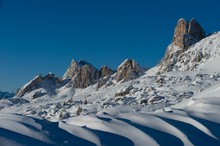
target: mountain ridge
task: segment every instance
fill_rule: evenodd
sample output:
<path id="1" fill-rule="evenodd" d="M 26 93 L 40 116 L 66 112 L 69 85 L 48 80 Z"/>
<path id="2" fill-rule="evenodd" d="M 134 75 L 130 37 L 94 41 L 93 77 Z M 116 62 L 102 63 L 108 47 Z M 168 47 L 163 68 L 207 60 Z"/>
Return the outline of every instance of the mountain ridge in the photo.
<path id="1" fill-rule="evenodd" d="M 64 74 L 60 82 L 63 82 L 62 86 L 70 87 L 75 88 L 86 88 L 95 84 L 97 89 L 98 89 L 104 86 L 106 87 L 114 84 L 117 82 L 124 82 L 132 80 L 140 77 L 144 75 L 144 71 L 142 67 L 132 59 L 127 59 L 122 62 L 118 67 L 116 71 L 114 71 L 107 66 L 103 66 L 99 69 L 95 68 L 92 64 L 84 60 L 76 61 L 73 58 L 69 67 Z M 178 66 L 181 64 L 186 64 L 191 61 L 187 59 L 181 63 L 182 59 L 184 56 L 183 54 L 191 49 L 195 45 L 206 37 L 205 31 L 199 23 L 193 18 L 187 22 L 184 18 L 179 19 L 175 28 L 174 33 L 173 39 L 171 43 L 168 47 L 166 51 L 164 56 L 159 64 L 157 65 L 158 69 L 157 74 L 178 70 Z M 196 56 L 197 56 L 197 61 L 194 66 L 192 65 L 187 66 L 184 70 L 190 70 L 195 68 L 196 64 L 200 63 L 200 59 L 206 55 L 201 56 L 199 52 Z M 23 94 L 20 92 L 16 95 L 20 97 L 26 94 L 24 91 L 29 92 L 32 87 L 27 90 L 21 89 L 23 92 Z M 195 60 L 196 57 L 190 56 Z M 54 88 L 56 89 L 60 88 L 58 86 Z M 40 94 L 43 95 L 45 94 Z"/>

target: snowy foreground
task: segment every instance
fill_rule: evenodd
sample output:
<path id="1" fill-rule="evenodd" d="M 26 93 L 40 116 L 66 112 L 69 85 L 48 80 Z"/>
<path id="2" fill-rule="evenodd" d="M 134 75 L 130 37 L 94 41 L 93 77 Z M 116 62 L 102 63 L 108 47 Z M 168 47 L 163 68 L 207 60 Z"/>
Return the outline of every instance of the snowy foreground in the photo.
<path id="1" fill-rule="evenodd" d="M 185 79 L 184 83 L 178 82 L 170 84 L 176 80 L 180 72 L 174 72 L 166 75 L 165 80 L 169 81 L 164 86 L 153 84 L 157 78 L 143 76 L 138 85 L 132 85 L 140 90 L 145 84 L 154 85 L 157 94 L 166 95 L 166 97 L 159 100 L 154 104 L 137 104 L 145 97 L 139 96 L 138 90 L 132 94 L 137 96 L 133 102 L 130 94 L 117 101 L 114 102 L 104 96 L 105 94 L 111 97 L 112 91 L 107 92 L 108 88 L 98 91 L 93 91 L 89 88 L 83 92 L 80 90 L 75 92 L 75 100 L 70 105 L 70 95 L 63 98 L 63 94 L 67 95 L 72 93 L 69 90 L 61 92 L 59 96 L 51 100 L 42 99 L 12 106 L 8 103 L 2 101 L 4 107 L 0 113 L 0 146 L 59 145 L 111 145 L 128 145 L 146 146 L 162 145 L 166 146 L 169 145 L 204 146 L 211 145 L 215 146 L 220 145 L 220 91 L 219 77 L 216 75 L 208 75 L 204 73 L 203 79 L 197 77 L 193 78 L 197 73 L 188 76 L 189 72 L 182 73 L 182 78 Z M 121 91 L 124 88 L 130 87 L 133 81 L 114 87 Z M 84 99 L 84 94 L 91 94 L 86 105 L 80 103 L 79 98 Z M 80 104 L 83 109 L 81 115 L 77 116 L 75 112 Z M 184 94 L 192 89 L 195 95 Z M 183 101 L 178 104 L 180 95 Z M 171 88 L 167 89 L 168 83 Z M 127 97 L 131 100 L 126 101 Z M 173 97 L 171 93 L 175 93 Z M 108 87 L 113 90 L 113 87 Z"/>
<path id="2" fill-rule="evenodd" d="M 186 57 L 175 64 L 175 70 L 170 72 L 158 75 L 155 73 L 159 70 L 158 66 L 149 70 L 140 78 L 122 83 L 112 81 L 112 85 L 107 85 L 97 89 L 97 85 L 90 86 L 85 89 L 77 89 L 67 86 L 61 87 L 52 92 L 56 94 L 49 94 L 45 88 L 40 88 L 27 93 L 21 98 L 17 97 L 0 99 L 0 146 L 88 146 L 92 145 L 103 146 L 155 146 L 159 145 L 166 146 L 220 146 L 220 68 L 219 64 L 220 58 L 220 33 L 217 33 L 201 41 L 184 54 Z M 195 65 L 195 60 L 191 54 L 199 54 L 206 57 L 198 60 Z M 46 93 L 39 97 L 35 97 L 36 93 Z M 189 64 L 181 63 L 185 61 Z M 187 70 L 187 68 L 192 68 L 192 70 Z"/>
<path id="3" fill-rule="evenodd" d="M 211 145 L 215 146 L 220 145 L 219 139 L 220 137 L 220 91 L 220 84 L 218 84 L 185 101 L 177 105 L 154 112 L 137 112 L 123 113 L 114 115 L 104 114 L 94 114 L 69 118 L 66 120 L 58 122 L 50 122 L 38 117 L 29 117 L 13 114 L 0 114 L 0 136 L 1 146 L 17 146 L 23 145 L 27 146 L 32 145 L 113 145 L 135 145 L 142 146 L 147 145 L 151 146 L 158 145 L 184 145 L 189 146 L 194 145 L 203 146 Z"/>

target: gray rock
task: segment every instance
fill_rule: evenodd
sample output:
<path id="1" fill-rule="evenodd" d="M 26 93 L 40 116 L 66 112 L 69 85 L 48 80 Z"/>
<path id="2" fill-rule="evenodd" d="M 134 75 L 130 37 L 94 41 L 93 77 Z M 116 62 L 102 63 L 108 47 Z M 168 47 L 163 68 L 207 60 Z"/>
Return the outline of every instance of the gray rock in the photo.
<path id="1" fill-rule="evenodd" d="M 156 103 L 161 100 L 165 98 L 165 97 L 157 95 L 153 95 L 155 96 L 150 97 L 148 101 L 147 102 L 148 104 L 152 104 Z"/>

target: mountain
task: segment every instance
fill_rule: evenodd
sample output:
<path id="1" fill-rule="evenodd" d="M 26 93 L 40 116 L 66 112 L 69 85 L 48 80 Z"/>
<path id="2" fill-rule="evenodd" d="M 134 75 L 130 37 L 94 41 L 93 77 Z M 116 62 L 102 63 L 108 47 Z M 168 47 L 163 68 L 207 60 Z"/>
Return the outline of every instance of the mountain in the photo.
<path id="1" fill-rule="evenodd" d="M 192 46 L 187 50 L 181 54 L 179 55 L 181 56 L 176 57 L 175 62 L 172 62 L 172 70 L 175 71 L 180 71 L 195 70 L 202 69 L 205 67 L 207 67 L 212 63 L 216 64 L 215 68 L 211 69 L 210 71 L 214 71 L 212 70 L 215 69 L 215 71 L 219 72 L 220 70 L 217 64 L 217 63 L 219 59 L 220 51 L 219 46 L 220 48 L 220 33 L 218 32 L 206 38 L 205 38 Z"/>
<path id="2" fill-rule="evenodd" d="M 98 81 L 101 77 L 101 74 L 99 70 L 94 67 L 89 63 L 83 60 L 82 60 L 78 62 L 74 60 L 73 59 L 70 66 L 66 72 L 63 77 L 63 79 L 67 79 L 66 78 L 70 79 L 69 85 L 70 84 L 75 88 L 85 88 L 98 82 Z"/>
<path id="3" fill-rule="evenodd" d="M 37 98 L 42 96 L 46 94 L 50 95 L 54 95 L 56 93 L 55 90 L 57 88 L 61 87 L 63 84 L 63 80 L 57 77 L 52 73 L 49 73 L 45 76 L 39 75 L 37 76 L 29 82 L 22 87 L 18 92 L 16 96 L 18 97 L 22 97 L 26 95 L 25 94 L 29 93 L 33 94 L 31 95 L 31 99 L 33 98 Z"/>
<path id="4" fill-rule="evenodd" d="M 144 74 L 142 69 L 138 63 L 134 60 L 130 59 L 126 59 L 121 65 L 120 64 L 117 70 L 116 77 L 117 82 L 118 81 L 127 81 L 138 78 L 139 77 L 143 75 Z"/>
<path id="5" fill-rule="evenodd" d="M 136 62 L 131 59 L 127 59 L 121 63 L 115 71 L 103 65 L 99 70 L 91 64 L 83 60 L 79 61 L 72 60 L 71 64 L 62 78 L 56 77 L 51 73 L 45 76 L 39 75 L 22 87 L 15 97 L 8 99 L 0 99 L 0 145 L 20 145 L 25 146 L 32 145 L 55 146 L 62 145 L 66 146 L 77 145 L 99 146 L 106 145 L 112 145 L 141 146 L 145 145 L 156 146 L 163 145 L 194 146 L 220 145 L 220 135 L 219 131 L 220 127 L 220 68 L 219 64 L 220 58 L 220 32 L 207 36 L 199 23 L 194 19 L 187 21 L 181 18 L 177 23 L 174 33 L 173 40 L 167 49 L 161 62 L 156 66 L 146 71 Z"/>
<path id="6" fill-rule="evenodd" d="M 62 78 L 57 77 L 56 78 L 54 74 L 50 73 L 49 74 L 45 76 L 39 75 L 37 76 L 21 88 L 17 94 L 17 97 L 22 97 L 28 94 L 28 96 L 32 96 L 32 98 L 36 98 L 41 97 L 47 94 L 51 96 L 55 95 L 56 94 L 56 90 L 60 88 L 61 87 L 69 88 L 70 87 L 75 89 L 80 88 L 86 88 L 92 85 L 93 85 L 97 84 L 97 88 L 99 88 L 103 86 L 108 86 L 113 84 L 113 82 L 118 82 L 122 81 L 123 82 L 135 79 L 143 75 L 144 74 L 142 69 L 138 63 L 131 59 L 126 59 L 123 63 L 119 65 L 117 71 L 113 71 L 113 70 L 106 66 L 101 66 L 100 70 L 96 69 L 93 65 L 84 60 L 80 60 L 78 63 L 76 60 L 72 60 L 70 65 L 66 72 L 64 74 Z"/>
<path id="7" fill-rule="evenodd" d="M 181 61 L 181 55 L 184 56 L 182 54 L 195 44 L 201 40 L 206 37 L 205 31 L 204 30 L 201 26 L 194 18 L 192 19 L 188 22 L 184 19 L 182 18 L 178 20 L 177 25 L 175 29 L 172 43 L 169 45 L 163 58 L 160 64 L 160 72 L 168 72 L 174 70 L 174 64 L 176 64 L 180 59 Z"/>

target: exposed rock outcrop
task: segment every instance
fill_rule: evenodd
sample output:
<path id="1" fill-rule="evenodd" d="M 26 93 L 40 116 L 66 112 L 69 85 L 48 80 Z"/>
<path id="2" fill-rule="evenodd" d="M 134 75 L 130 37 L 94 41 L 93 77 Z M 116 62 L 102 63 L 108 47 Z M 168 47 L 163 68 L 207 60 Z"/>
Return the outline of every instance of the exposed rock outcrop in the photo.
<path id="1" fill-rule="evenodd" d="M 127 59 L 118 67 L 116 75 L 116 80 L 117 82 L 122 81 L 127 81 L 138 78 L 139 77 L 143 75 L 143 71 L 138 63 L 137 64 L 134 60 L 128 59 Z"/>
<path id="2" fill-rule="evenodd" d="M 70 81 L 69 83 L 72 87 L 77 88 L 85 88 L 98 82 L 98 88 L 102 86 L 106 83 L 109 78 L 114 72 L 113 70 L 106 66 L 102 66 L 100 70 L 96 69 L 94 66 L 87 62 L 83 60 L 82 60 L 78 62 L 74 60 L 72 60 L 71 64 L 67 71 L 66 72 L 63 77 L 65 79 L 69 79 Z"/>
<path id="3" fill-rule="evenodd" d="M 188 22 L 184 19 L 182 18 L 178 20 L 176 28 L 175 28 L 173 40 L 171 44 L 169 45 L 167 49 L 164 57 L 159 65 L 160 65 L 160 72 L 165 72 L 172 71 L 173 69 L 173 67 L 177 60 L 177 58 L 191 46 L 193 45 L 202 39 L 206 37 L 205 31 L 204 30 L 201 26 L 194 18 L 192 19 Z"/>
<path id="4" fill-rule="evenodd" d="M 62 79 L 55 77 L 55 75 L 51 73 L 43 77 L 44 76 L 39 75 L 35 77 L 35 78 L 25 85 L 18 91 L 17 96 L 18 97 L 22 97 L 27 94 L 31 92 L 32 99 L 34 99 L 42 96 L 46 94 L 54 95 L 57 88 L 59 88 L 65 85 L 67 85 L 65 87 L 81 88 L 85 88 L 91 85 L 93 85 L 97 83 L 97 88 L 99 88 L 105 85 L 108 86 L 113 84 L 112 80 L 116 79 L 116 81 L 126 81 L 131 80 L 137 78 L 143 74 L 143 72 L 140 66 L 133 60 L 128 59 L 122 63 L 119 67 L 116 74 L 113 77 L 112 75 L 116 72 L 106 66 L 101 67 L 101 69 L 99 70 L 89 63 L 83 60 L 82 60 L 78 62 L 74 60 L 73 59 L 69 67 L 65 73 Z"/>
<path id="5" fill-rule="evenodd" d="M 112 75 L 116 72 L 114 71 L 108 67 L 106 66 L 102 66 L 100 70 L 101 76 L 102 78 L 98 81 L 97 88 L 99 88 L 105 85 L 111 85 L 111 80 L 110 82 L 111 76 Z"/>
<path id="6" fill-rule="evenodd" d="M 115 72 L 113 70 L 106 66 L 102 66 L 100 70 L 101 74 L 101 77 L 105 77 L 106 76 L 111 75 Z"/>
<path id="7" fill-rule="evenodd" d="M 98 81 L 101 77 L 101 75 L 100 71 L 87 62 L 83 60 L 82 60 L 78 62 L 74 60 L 73 59 L 70 66 L 66 72 L 63 77 L 64 79 L 66 78 L 70 79 L 70 84 L 75 88 L 85 88 L 98 82 Z"/>
<path id="8" fill-rule="evenodd" d="M 192 19 L 188 22 L 184 19 L 183 18 L 179 19 L 177 25 L 175 29 L 173 40 L 174 45 L 179 47 L 181 49 L 181 53 L 188 49 L 189 47 L 202 39 L 206 37 L 205 31 L 203 29 L 200 25 L 194 18 Z"/>
<path id="9" fill-rule="evenodd" d="M 32 80 L 21 88 L 18 92 L 16 96 L 19 97 L 21 97 L 25 95 L 25 94 L 37 89 L 42 88 L 46 89 L 49 93 L 50 92 L 55 88 L 57 88 L 61 86 L 63 82 L 61 78 L 55 77 L 55 75 L 51 73 L 48 73 L 47 75 L 43 77 L 44 76 L 40 75 L 37 76 Z"/>

